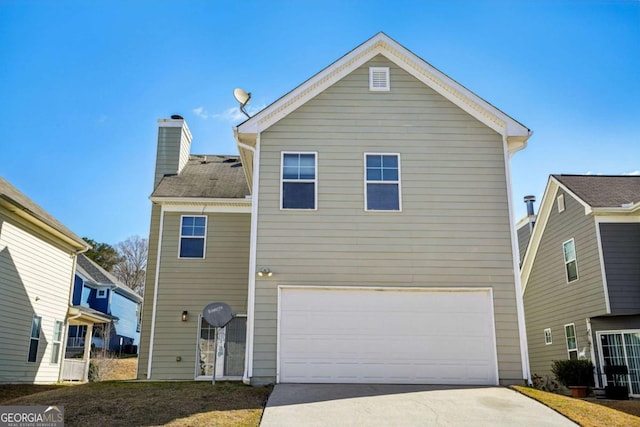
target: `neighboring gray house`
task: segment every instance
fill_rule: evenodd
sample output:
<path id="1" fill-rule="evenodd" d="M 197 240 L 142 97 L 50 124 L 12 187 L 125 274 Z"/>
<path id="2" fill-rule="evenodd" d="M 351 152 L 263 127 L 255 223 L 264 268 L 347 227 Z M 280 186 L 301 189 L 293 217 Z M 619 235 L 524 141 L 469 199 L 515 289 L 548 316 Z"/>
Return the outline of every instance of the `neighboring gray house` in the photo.
<path id="1" fill-rule="evenodd" d="M 544 194 L 522 266 L 521 274 L 523 287 L 531 374 L 550 375 L 551 360 L 581 358 L 591 359 L 596 367 L 597 385 L 606 386 L 608 381 L 603 368 L 610 365 L 627 365 L 629 372 L 627 382 L 631 395 L 640 397 L 640 176 L 551 175 Z"/>
<path id="2" fill-rule="evenodd" d="M 379 33 L 234 129 L 240 156 L 189 156 L 191 133 L 181 116 L 160 121 L 150 236 L 150 248 L 138 377 L 150 379 L 211 379 L 214 331 L 199 316 L 207 302 L 227 302 L 240 315 L 219 337 L 217 375 L 256 384 L 280 382 L 329 383 L 519 384 L 529 377 L 521 289 L 518 274 L 517 243 L 510 199 L 509 157 L 524 147 L 532 132 L 386 36 Z"/>

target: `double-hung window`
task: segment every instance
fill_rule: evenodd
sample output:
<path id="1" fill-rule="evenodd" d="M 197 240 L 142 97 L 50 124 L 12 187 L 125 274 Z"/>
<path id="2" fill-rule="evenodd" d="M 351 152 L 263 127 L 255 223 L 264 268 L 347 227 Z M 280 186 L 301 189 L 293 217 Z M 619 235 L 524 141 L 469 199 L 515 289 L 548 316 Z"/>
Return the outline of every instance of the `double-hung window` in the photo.
<path id="1" fill-rule="evenodd" d="M 32 321 L 29 349 L 28 356 L 28 362 L 37 362 L 37 357 L 40 338 L 42 319 L 40 316 L 34 315 Z"/>
<path id="2" fill-rule="evenodd" d="M 281 209 L 313 210 L 317 209 L 317 153 L 300 152 L 298 153 L 282 152 L 281 189 Z"/>
<path id="3" fill-rule="evenodd" d="M 370 211 L 401 211 L 400 167 L 400 158 L 399 154 L 387 154 L 365 153 L 365 210 Z"/>
<path id="4" fill-rule="evenodd" d="M 576 335 L 575 328 L 575 324 L 568 324 L 564 326 L 565 330 L 565 334 L 568 354 L 570 360 L 578 359 L 578 348 Z"/>
<path id="5" fill-rule="evenodd" d="M 543 330 L 545 331 L 544 332 L 545 344 L 548 345 L 552 344 L 553 342 L 552 337 L 552 333 L 551 328 L 547 328 Z"/>
<path id="6" fill-rule="evenodd" d="M 62 337 L 63 329 L 63 322 L 59 321 L 55 321 L 54 325 L 53 336 L 53 341 L 51 357 L 51 363 L 56 364 L 59 362 L 59 358 L 61 346 Z"/>
<path id="7" fill-rule="evenodd" d="M 180 239 L 179 258 L 199 258 L 201 259 L 205 257 L 205 244 L 206 238 L 207 216 L 182 216 L 181 223 Z"/>
<path id="8" fill-rule="evenodd" d="M 578 279 L 578 274 L 576 256 L 575 243 L 574 238 L 562 244 L 563 246 L 564 258 L 567 282 L 572 282 Z"/>

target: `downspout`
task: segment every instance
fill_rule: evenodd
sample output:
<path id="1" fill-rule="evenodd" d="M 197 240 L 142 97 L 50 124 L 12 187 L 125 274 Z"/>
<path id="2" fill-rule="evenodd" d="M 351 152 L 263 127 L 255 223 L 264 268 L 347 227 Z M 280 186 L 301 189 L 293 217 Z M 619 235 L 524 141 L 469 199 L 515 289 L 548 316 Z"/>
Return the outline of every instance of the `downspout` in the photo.
<path id="1" fill-rule="evenodd" d="M 162 248 L 163 226 L 165 212 L 164 205 L 160 205 L 161 209 L 160 216 L 158 244 L 154 284 L 154 292 L 150 337 L 147 373 L 147 380 L 151 379 L 152 361 L 153 356 L 154 338 L 157 312 L 158 292 L 161 254 Z"/>
<path id="2" fill-rule="evenodd" d="M 245 365 L 242 382 L 250 386 L 253 367 L 253 352 L 255 321 L 255 287 L 257 244 L 257 222 L 258 214 L 259 172 L 260 154 L 259 150 L 260 138 L 259 133 L 256 140 L 256 147 L 252 147 L 239 141 L 236 128 L 236 141 L 238 146 L 254 153 L 253 165 L 252 192 L 250 247 L 249 273 L 248 282 L 247 331 L 245 354 Z"/>
<path id="3" fill-rule="evenodd" d="M 515 282 L 515 291 L 518 325 L 520 340 L 521 359 L 523 379 L 530 385 L 532 384 L 530 371 L 525 320 L 522 286 L 520 275 L 519 260 L 519 249 L 516 238 L 516 232 L 512 201 L 511 176 L 509 159 L 507 135 L 503 135 L 503 153 L 505 165 L 505 170 L 507 189 L 508 211 L 509 216 L 514 276 Z"/>

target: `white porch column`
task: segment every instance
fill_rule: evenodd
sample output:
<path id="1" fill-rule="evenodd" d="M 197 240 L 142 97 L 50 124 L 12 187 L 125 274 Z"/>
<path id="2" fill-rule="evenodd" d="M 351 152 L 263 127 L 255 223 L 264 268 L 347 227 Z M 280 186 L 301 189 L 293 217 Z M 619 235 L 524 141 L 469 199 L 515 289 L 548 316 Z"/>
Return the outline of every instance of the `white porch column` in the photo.
<path id="1" fill-rule="evenodd" d="M 90 358 L 91 344 L 92 338 L 93 324 L 89 324 L 87 327 L 87 331 L 85 335 L 85 341 L 83 359 L 85 362 L 83 381 L 88 381 L 88 375 L 90 363 Z"/>

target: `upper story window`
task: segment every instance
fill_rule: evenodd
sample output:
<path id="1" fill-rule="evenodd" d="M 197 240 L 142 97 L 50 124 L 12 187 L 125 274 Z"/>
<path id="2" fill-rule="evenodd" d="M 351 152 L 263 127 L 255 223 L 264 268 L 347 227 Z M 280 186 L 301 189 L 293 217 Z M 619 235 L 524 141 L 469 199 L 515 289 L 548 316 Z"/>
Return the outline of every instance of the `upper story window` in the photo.
<path id="1" fill-rule="evenodd" d="M 565 330 L 565 333 L 567 348 L 569 359 L 573 360 L 578 359 L 578 347 L 575 329 L 575 324 L 568 324 L 564 326 Z"/>
<path id="2" fill-rule="evenodd" d="M 314 210 L 317 208 L 317 153 L 300 152 L 296 153 L 292 153 L 282 152 L 281 189 L 281 209 Z"/>
<path id="3" fill-rule="evenodd" d="M 28 356 L 28 362 L 37 362 L 37 357 L 40 338 L 42 319 L 40 316 L 34 315 L 32 319 L 32 325 L 31 329 L 29 349 Z"/>
<path id="4" fill-rule="evenodd" d="M 400 173 L 400 158 L 399 154 L 387 154 L 365 153 L 365 210 L 370 211 L 401 211 Z"/>
<path id="5" fill-rule="evenodd" d="M 205 258 L 205 253 L 206 229 L 207 218 L 206 216 L 182 216 L 181 223 L 180 239 L 179 258 Z"/>
<path id="6" fill-rule="evenodd" d="M 369 91 L 390 91 L 389 67 L 369 67 Z"/>
<path id="7" fill-rule="evenodd" d="M 578 273 L 576 257 L 575 242 L 573 238 L 563 244 L 564 257 L 566 273 L 567 281 L 569 283 L 578 279 Z"/>
<path id="8" fill-rule="evenodd" d="M 557 197 L 557 209 L 559 213 L 561 213 L 565 210 L 565 206 L 564 195 L 563 196 L 562 194 Z"/>

